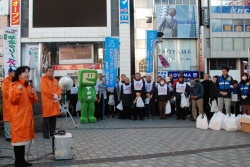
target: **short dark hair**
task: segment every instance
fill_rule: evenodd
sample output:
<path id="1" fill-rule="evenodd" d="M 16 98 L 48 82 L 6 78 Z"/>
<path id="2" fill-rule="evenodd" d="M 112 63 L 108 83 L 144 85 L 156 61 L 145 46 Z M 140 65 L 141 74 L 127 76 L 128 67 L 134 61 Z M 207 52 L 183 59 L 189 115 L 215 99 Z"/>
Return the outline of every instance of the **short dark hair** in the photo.
<path id="1" fill-rule="evenodd" d="M 229 68 L 225 66 L 225 67 L 222 68 L 222 70 L 227 70 L 225 71 L 229 72 Z"/>
<path id="2" fill-rule="evenodd" d="M 53 70 L 55 69 L 51 66 L 48 66 L 46 70 L 47 73 L 49 69 L 53 69 Z"/>
<path id="3" fill-rule="evenodd" d="M 218 79 L 219 77 L 220 76 L 216 75 L 212 77 Z"/>
<path id="4" fill-rule="evenodd" d="M 157 78 L 163 78 L 161 76 L 157 76 Z"/>
<path id="5" fill-rule="evenodd" d="M 138 74 L 141 76 L 142 75 L 138 72 L 136 73 L 135 74 L 135 75 Z"/>
<path id="6" fill-rule="evenodd" d="M 122 74 L 121 77 L 123 76 L 127 77 L 126 76 L 125 74 Z"/>
<path id="7" fill-rule="evenodd" d="M 15 72 L 15 76 L 12 78 L 12 82 L 15 82 L 19 80 L 19 75 L 20 75 L 24 72 L 26 71 L 24 70 L 28 69 L 28 71 L 30 71 L 30 67 L 26 66 L 21 66 L 17 68 Z"/>
<path id="8" fill-rule="evenodd" d="M 120 77 L 118 76 L 115 78 L 120 79 Z"/>
<path id="9" fill-rule="evenodd" d="M 233 80 L 234 85 L 235 84 L 238 84 L 238 81 L 237 80 Z"/>

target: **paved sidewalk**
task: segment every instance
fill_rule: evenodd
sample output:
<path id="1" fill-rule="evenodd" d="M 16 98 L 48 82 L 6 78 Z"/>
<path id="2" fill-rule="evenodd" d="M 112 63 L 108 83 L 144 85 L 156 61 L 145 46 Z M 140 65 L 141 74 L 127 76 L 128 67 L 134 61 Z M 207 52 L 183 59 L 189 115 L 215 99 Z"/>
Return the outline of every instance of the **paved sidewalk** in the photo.
<path id="1" fill-rule="evenodd" d="M 172 117 L 162 120 L 157 119 L 153 120 L 149 119 L 144 121 L 121 120 L 114 118 L 108 118 L 104 121 L 100 121 L 94 124 L 88 124 L 82 125 L 78 124 L 78 129 L 75 128 L 71 120 L 66 123 L 65 120 L 58 120 L 57 127 L 73 134 L 74 160 L 68 160 L 54 161 L 52 154 L 37 160 L 36 157 L 41 157 L 52 152 L 51 140 L 43 139 L 41 133 L 36 134 L 35 144 L 31 144 L 29 160 L 32 160 L 33 166 L 61 166 L 59 167 L 69 166 L 76 167 L 80 166 L 110 167 L 142 166 L 146 167 L 155 166 L 155 167 L 164 166 L 170 167 L 181 166 L 193 167 L 208 166 L 214 167 L 219 166 L 238 166 L 243 167 L 250 166 L 250 140 L 249 138 L 250 134 L 241 132 L 228 132 L 223 130 L 219 131 L 195 129 L 195 123 L 188 120 L 176 120 Z M 13 151 L 13 147 L 1 137 L 0 140 L 0 156 L 10 156 L 14 157 Z M 13 166 L 14 159 L 0 159 L 0 166 L 4 165 Z M 78 123 L 79 118 L 75 118 Z M 26 150 L 28 149 L 26 145 Z"/>

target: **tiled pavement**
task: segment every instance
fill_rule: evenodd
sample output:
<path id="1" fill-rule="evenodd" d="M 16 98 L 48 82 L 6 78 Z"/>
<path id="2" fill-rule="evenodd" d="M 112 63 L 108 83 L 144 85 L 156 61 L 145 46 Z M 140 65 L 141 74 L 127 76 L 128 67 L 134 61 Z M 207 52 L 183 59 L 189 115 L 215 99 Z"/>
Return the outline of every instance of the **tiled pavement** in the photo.
<path id="1" fill-rule="evenodd" d="M 36 157 L 41 157 L 52 152 L 51 147 L 51 140 L 43 139 L 41 133 L 36 134 L 35 144 L 31 144 L 29 160 L 32 160 L 33 166 L 69 166 L 76 167 L 80 166 L 113 167 L 140 166 L 148 167 L 153 166 L 157 167 L 160 166 L 173 167 L 177 166 L 198 167 L 209 166 L 213 167 L 220 166 L 236 166 L 245 167 L 250 166 L 250 134 L 241 132 L 214 131 L 212 130 L 200 130 L 195 128 L 195 123 L 188 121 L 176 120 L 173 118 L 167 118 L 167 120 L 161 120 L 157 119 L 153 120 L 149 119 L 144 121 L 120 120 L 113 118 L 108 118 L 104 121 L 100 121 L 94 124 L 79 125 L 76 130 L 71 120 L 65 124 L 65 120 L 58 120 L 57 127 L 73 134 L 74 158 L 73 160 L 54 161 L 52 154 L 37 160 Z M 1 152 L 0 156 L 14 156 L 12 146 L 1 137 L 0 140 L 0 148 Z M 0 160 L 0 165 L 14 166 L 7 164 L 12 164 L 15 160 L 6 158 Z"/>

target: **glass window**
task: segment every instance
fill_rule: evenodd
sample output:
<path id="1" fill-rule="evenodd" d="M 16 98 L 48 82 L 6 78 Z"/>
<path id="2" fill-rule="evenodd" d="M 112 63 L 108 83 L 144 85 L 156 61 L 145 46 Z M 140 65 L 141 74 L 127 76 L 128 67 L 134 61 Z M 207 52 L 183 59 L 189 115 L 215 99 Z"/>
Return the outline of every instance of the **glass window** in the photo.
<path id="1" fill-rule="evenodd" d="M 215 59 L 210 59 L 210 70 L 217 70 L 217 60 Z"/>
<path id="2" fill-rule="evenodd" d="M 176 0 L 176 4 L 182 4 L 182 0 Z"/>
<path id="3" fill-rule="evenodd" d="M 249 50 L 247 49 L 250 48 L 250 38 L 245 38 L 245 50 Z"/>
<path id="4" fill-rule="evenodd" d="M 233 38 L 223 38 L 223 50 L 233 50 Z"/>
<path id="5" fill-rule="evenodd" d="M 233 21 L 230 19 L 223 19 L 222 21 L 223 31 L 227 31 L 232 32 L 233 30 L 233 26 L 232 28 L 233 24 Z"/>
<path id="6" fill-rule="evenodd" d="M 213 32 L 222 32 L 221 19 L 211 19 L 212 31 Z"/>
<path id="7" fill-rule="evenodd" d="M 244 28 L 246 29 L 243 29 L 247 32 L 250 32 L 250 19 L 245 19 L 245 27 Z"/>
<path id="8" fill-rule="evenodd" d="M 168 0 L 162 0 L 162 4 L 167 4 Z"/>
<path id="9" fill-rule="evenodd" d="M 236 19 L 233 21 L 234 25 L 234 31 L 237 32 L 243 32 L 244 30 L 244 20 L 242 19 Z"/>
<path id="10" fill-rule="evenodd" d="M 196 0 L 190 0 L 190 5 L 196 5 Z"/>
<path id="11" fill-rule="evenodd" d="M 227 59 L 229 69 L 232 70 L 236 70 L 236 60 L 234 59 L 229 59 L 228 61 Z"/>
<path id="12" fill-rule="evenodd" d="M 212 38 L 212 49 L 215 50 L 222 50 L 222 38 Z"/>
<path id="13" fill-rule="evenodd" d="M 175 0 L 169 0 L 169 4 L 175 4 Z"/>
<path id="14" fill-rule="evenodd" d="M 217 69 L 219 70 L 226 66 L 227 66 L 227 59 L 218 59 L 218 68 Z"/>
<path id="15" fill-rule="evenodd" d="M 161 4 L 161 0 L 155 0 L 155 4 Z"/>
<path id="16" fill-rule="evenodd" d="M 221 1 L 219 0 L 211 0 L 211 13 L 221 13 Z"/>
<path id="17" fill-rule="evenodd" d="M 189 0 L 183 0 L 183 4 L 189 4 Z"/>
<path id="18" fill-rule="evenodd" d="M 146 59 L 142 59 L 139 63 L 139 72 L 141 73 L 145 73 L 146 71 Z"/>
<path id="19" fill-rule="evenodd" d="M 244 50 L 244 38 L 234 38 L 234 50 Z"/>

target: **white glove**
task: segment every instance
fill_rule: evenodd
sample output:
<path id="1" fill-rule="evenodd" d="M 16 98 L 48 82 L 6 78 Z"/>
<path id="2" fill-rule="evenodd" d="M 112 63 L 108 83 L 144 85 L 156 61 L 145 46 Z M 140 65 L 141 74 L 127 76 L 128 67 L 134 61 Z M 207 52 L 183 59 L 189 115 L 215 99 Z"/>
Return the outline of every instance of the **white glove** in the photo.
<path id="1" fill-rule="evenodd" d="M 242 95 L 242 99 L 246 99 L 247 96 L 246 95 Z"/>
<path id="2" fill-rule="evenodd" d="M 58 95 L 56 94 L 54 94 L 54 98 L 55 100 L 58 99 Z"/>

